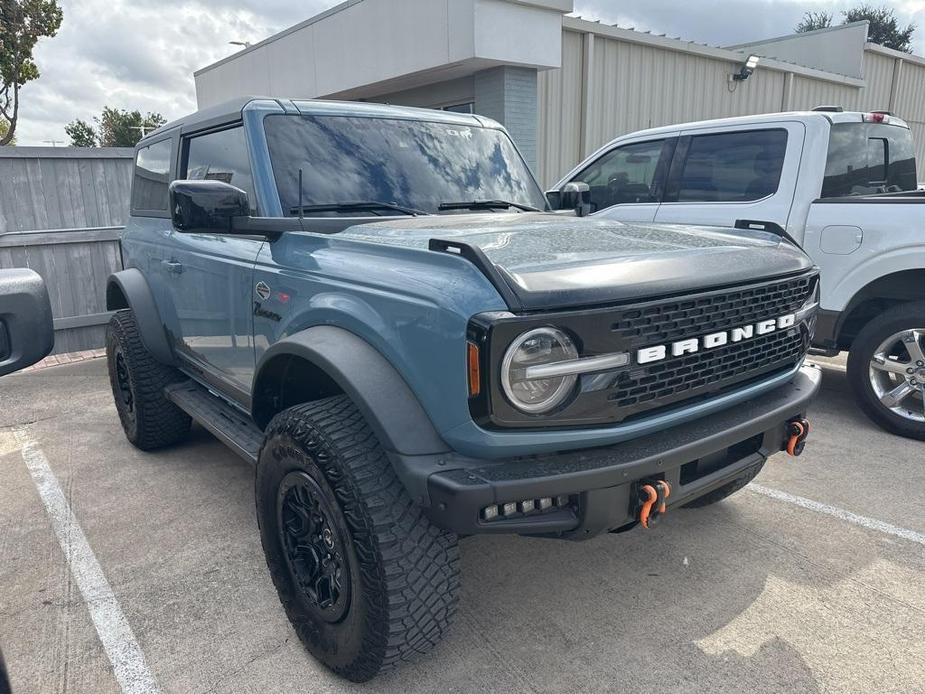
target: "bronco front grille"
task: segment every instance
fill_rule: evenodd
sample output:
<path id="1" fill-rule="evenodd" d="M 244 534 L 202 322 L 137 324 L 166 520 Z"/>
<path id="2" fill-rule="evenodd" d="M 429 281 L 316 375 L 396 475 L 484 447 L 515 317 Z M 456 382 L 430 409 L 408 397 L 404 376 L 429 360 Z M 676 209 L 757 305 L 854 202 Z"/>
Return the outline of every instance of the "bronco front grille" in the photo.
<path id="1" fill-rule="evenodd" d="M 730 289 L 708 291 L 684 297 L 633 303 L 624 306 L 518 317 L 491 324 L 489 371 L 500 374 L 503 351 L 517 335 L 530 328 L 553 324 L 573 335 L 582 357 L 626 352 L 633 357 L 629 365 L 606 372 L 580 375 L 574 397 L 556 411 L 537 417 L 516 410 L 506 399 L 493 378 L 488 397 L 469 401 L 473 417 L 482 425 L 506 427 L 563 427 L 613 424 L 709 398 L 795 367 L 808 350 L 810 335 L 806 325 L 800 324 L 718 347 L 672 357 L 646 363 L 638 363 L 638 350 L 717 333 L 797 313 L 812 295 L 819 276 L 813 271 L 796 277 L 759 282 Z M 469 338 L 477 342 L 480 334 L 476 330 Z"/>
<path id="2" fill-rule="evenodd" d="M 766 374 L 792 367 L 802 358 L 808 347 L 809 334 L 798 324 L 793 327 L 724 346 L 636 367 L 620 373 L 609 390 L 607 399 L 621 411 L 620 419 L 701 395 L 716 393 Z M 814 287 L 815 276 L 811 275 L 694 297 L 624 309 L 615 315 L 611 327 L 617 342 L 632 352 L 638 348 L 712 333 L 794 313 L 804 305 Z"/>

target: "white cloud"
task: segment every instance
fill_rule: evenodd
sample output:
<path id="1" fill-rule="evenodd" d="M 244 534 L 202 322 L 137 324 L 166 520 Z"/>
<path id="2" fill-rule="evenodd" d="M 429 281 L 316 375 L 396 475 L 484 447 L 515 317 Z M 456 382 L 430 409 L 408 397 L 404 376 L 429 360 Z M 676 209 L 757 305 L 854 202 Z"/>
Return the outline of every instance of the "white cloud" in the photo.
<path id="1" fill-rule="evenodd" d="M 235 51 L 229 40 L 255 42 L 337 4 L 336 0 L 231 0 L 223 3 L 206 0 L 62 0 L 64 19 L 57 37 L 42 40 L 34 53 L 42 74 L 39 80 L 25 85 L 17 138 L 21 145 L 40 144 L 47 140 L 65 141 L 64 125 L 77 117 L 88 121 L 106 106 L 160 112 L 170 120 L 196 110 L 192 72 Z M 576 0 L 576 13 L 589 18 L 716 45 L 728 45 L 789 33 L 805 11 L 827 9 L 836 13 L 858 3 L 841 0 L 650 0 L 634 3 L 611 0 Z M 882 0 L 894 8 L 904 22 L 913 21 L 919 25 L 915 52 L 925 55 L 925 0 Z"/>
<path id="2" fill-rule="evenodd" d="M 237 50 L 227 43 L 232 40 L 255 42 L 337 3 L 327 0 L 311 0 L 295 3 L 278 0 L 237 0 L 233 3 L 211 3 L 206 0 L 63 0 L 64 21 L 56 37 L 41 40 L 34 53 L 42 77 L 24 86 L 16 140 L 22 145 L 39 145 L 48 140 L 67 141 L 63 126 L 75 118 L 87 120 L 100 113 L 103 106 L 159 112 L 172 120 L 196 109 L 192 72 Z"/>

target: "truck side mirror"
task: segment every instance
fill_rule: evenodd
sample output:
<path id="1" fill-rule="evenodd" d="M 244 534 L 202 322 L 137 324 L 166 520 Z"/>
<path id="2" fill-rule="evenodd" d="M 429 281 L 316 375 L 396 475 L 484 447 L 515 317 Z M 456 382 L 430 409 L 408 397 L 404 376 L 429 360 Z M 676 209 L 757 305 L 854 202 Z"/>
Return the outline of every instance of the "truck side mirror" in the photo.
<path id="1" fill-rule="evenodd" d="M 43 280 L 36 272 L 28 269 L 0 269 L 0 376 L 28 367 L 45 357 L 52 350 L 54 343 L 53 319 L 47 289 Z"/>
<path id="2" fill-rule="evenodd" d="M 587 183 L 579 181 L 573 181 L 564 185 L 559 192 L 559 209 L 574 209 L 577 216 L 581 217 L 586 216 L 591 213 L 590 187 Z"/>
<path id="3" fill-rule="evenodd" d="M 169 197 L 172 222 L 177 231 L 185 233 L 232 233 L 232 219 L 236 217 L 246 217 L 250 215 L 250 208 L 246 192 L 225 182 L 214 180 L 174 180 L 169 187 Z"/>

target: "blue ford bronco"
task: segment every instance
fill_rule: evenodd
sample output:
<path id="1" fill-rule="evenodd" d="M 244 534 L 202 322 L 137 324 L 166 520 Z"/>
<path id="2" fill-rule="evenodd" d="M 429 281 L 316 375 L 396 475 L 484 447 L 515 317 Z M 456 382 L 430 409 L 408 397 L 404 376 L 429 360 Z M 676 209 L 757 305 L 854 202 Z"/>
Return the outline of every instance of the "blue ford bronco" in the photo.
<path id="1" fill-rule="evenodd" d="M 434 647 L 447 630 L 457 606 L 459 584 L 458 538 L 479 533 L 513 533 L 575 540 L 652 524 L 671 507 L 710 505 L 748 484 L 772 453 L 799 454 L 809 429 L 804 414 L 819 385 L 819 372 L 804 364 L 818 302 L 818 274 L 804 253 L 773 231 L 627 224 L 581 216 L 586 192 L 576 185 L 576 212 L 554 213 L 504 128 L 480 116 L 368 104 L 247 98 L 194 114 L 147 135 L 137 146 L 130 218 L 123 237 L 124 270 L 108 278 L 108 365 L 116 407 L 129 442 L 146 451 L 174 444 L 188 435 L 193 419 L 254 465 L 257 516 L 268 567 L 284 609 L 306 647 L 336 673 L 360 682 Z"/>

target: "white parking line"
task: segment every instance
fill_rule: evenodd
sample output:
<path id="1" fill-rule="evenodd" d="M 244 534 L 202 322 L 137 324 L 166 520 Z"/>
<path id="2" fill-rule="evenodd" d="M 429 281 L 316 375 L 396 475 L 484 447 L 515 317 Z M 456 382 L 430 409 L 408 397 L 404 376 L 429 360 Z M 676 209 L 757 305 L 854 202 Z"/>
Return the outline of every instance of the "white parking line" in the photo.
<path id="1" fill-rule="evenodd" d="M 822 503 L 757 484 L 751 483 L 745 488 L 753 492 L 823 514 L 832 516 L 867 529 L 887 534 L 920 544 L 925 546 L 925 534 L 892 525 L 888 523 L 860 515 L 837 507 Z"/>
<path id="2" fill-rule="evenodd" d="M 155 694 L 159 691 L 156 680 L 148 668 L 143 654 L 112 590 L 44 454 L 23 429 L 15 429 L 14 434 L 21 447 L 22 456 L 48 513 L 69 569 L 87 605 L 91 618 L 123 692 L 127 694 Z"/>

